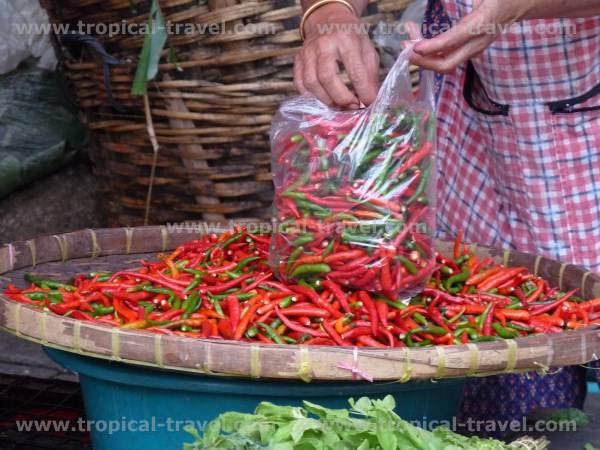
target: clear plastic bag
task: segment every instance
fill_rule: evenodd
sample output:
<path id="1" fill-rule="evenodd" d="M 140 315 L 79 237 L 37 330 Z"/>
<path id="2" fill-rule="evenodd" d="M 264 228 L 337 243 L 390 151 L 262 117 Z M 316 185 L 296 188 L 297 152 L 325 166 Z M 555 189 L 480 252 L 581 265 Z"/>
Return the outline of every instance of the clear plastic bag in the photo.
<path id="1" fill-rule="evenodd" d="M 306 95 L 288 100 L 280 108 L 274 120 L 271 132 L 272 164 L 275 185 L 274 226 L 269 261 L 278 277 L 289 282 L 303 280 L 309 283 L 325 279 L 358 289 L 379 292 L 390 298 L 407 297 L 419 291 L 427 281 L 436 263 L 432 240 L 435 233 L 435 125 L 433 92 L 430 73 L 422 78 L 418 96 L 413 95 L 409 70 L 410 48 L 401 53 L 385 80 L 374 103 L 366 109 L 350 111 L 331 109 L 312 96 Z"/>

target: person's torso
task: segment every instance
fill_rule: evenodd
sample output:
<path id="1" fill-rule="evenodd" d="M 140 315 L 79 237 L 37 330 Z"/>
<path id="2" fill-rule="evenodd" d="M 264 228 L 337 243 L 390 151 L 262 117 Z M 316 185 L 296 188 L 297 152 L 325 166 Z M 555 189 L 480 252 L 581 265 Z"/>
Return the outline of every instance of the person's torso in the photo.
<path id="1" fill-rule="evenodd" d="M 487 50 L 471 60 L 490 98 L 498 103 L 511 104 L 538 102 L 552 102 L 573 98 L 591 91 L 600 84 L 600 17 L 575 19 L 531 20 L 517 23 L 507 28 Z M 454 23 L 473 10 L 473 0 L 443 0 L 447 14 Z M 478 31 L 493 32 L 493 27 L 487 26 Z"/>

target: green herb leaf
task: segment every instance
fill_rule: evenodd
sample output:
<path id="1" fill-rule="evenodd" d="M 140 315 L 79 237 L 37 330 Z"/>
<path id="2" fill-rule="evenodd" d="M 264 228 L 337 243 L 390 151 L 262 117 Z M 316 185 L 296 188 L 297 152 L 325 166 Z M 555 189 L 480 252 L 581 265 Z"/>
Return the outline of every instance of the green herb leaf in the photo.
<path id="1" fill-rule="evenodd" d="M 148 81 L 152 80 L 158 72 L 158 67 L 163 49 L 167 40 L 167 32 L 163 13 L 157 0 L 153 0 L 147 26 L 147 30 L 139 60 L 132 88 L 132 95 L 142 95 L 146 93 Z"/>

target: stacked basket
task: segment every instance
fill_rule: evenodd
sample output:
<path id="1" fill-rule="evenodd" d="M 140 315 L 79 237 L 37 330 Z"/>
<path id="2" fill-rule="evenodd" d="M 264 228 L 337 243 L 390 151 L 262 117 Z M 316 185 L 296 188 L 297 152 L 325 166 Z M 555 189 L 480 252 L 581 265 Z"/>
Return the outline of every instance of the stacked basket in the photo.
<path id="1" fill-rule="evenodd" d="M 220 220 L 232 218 L 269 217 L 272 192 L 268 135 L 272 116 L 281 101 L 294 93 L 292 78 L 293 57 L 301 44 L 298 29 L 301 8 L 296 0 L 241 1 L 237 0 L 159 0 L 162 11 L 175 34 L 169 36 L 157 77 L 148 85 L 148 101 L 130 93 L 144 34 L 91 35 L 96 39 L 80 48 L 61 35 L 60 46 L 66 75 L 93 136 L 91 152 L 97 176 L 102 179 L 107 206 L 114 225 L 135 225 L 145 222 L 160 223 L 191 219 Z M 53 23 L 70 24 L 75 31 L 98 31 L 144 25 L 147 21 L 151 0 L 41 0 Z M 411 0 L 373 0 L 366 11 L 369 23 L 397 18 Z M 150 137 L 154 132 L 156 136 L 157 157 Z"/>

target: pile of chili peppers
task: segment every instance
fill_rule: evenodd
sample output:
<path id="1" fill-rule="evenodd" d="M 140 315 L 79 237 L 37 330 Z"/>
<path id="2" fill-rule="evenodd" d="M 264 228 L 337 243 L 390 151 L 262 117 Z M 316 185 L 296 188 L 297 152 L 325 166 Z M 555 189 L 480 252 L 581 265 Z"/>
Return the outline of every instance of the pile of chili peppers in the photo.
<path id="1" fill-rule="evenodd" d="M 385 113 L 367 110 L 359 112 L 336 112 L 334 116 L 304 116 L 297 134 L 281 133 L 274 136 L 272 144 L 277 229 L 273 240 L 270 263 L 279 278 L 288 281 L 327 279 L 337 283 L 368 291 L 381 291 L 391 298 L 403 293 L 408 296 L 422 288 L 433 270 L 436 261 L 432 250 L 433 216 L 429 203 L 430 175 L 432 168 L 432 132 L 434 128 L 431 113 L 399 108 Z M 343 248 L 346 256 L 333 255 L 334 246 Z"/>
<path id="2" fill-rule="evenodd" d="M 488 341 L 500 338 L 513 338 L 538 333 L 555 333 L 600 322 L 600 299 L 585 301 L 575 295 L 575 291 L 562 293 L 523 267 L 505 267 L 494 263 L 492 259 L 480 260 L 457 239 L 452 256 L 437 255 L 434 274 L 422 293 L 405 303 L 385 294 L 349 289 L 332 277 L 313 281 L 300 281 L 296 284 L 276 282 L 267 264 L 270 236 L 253 234 L 241 228 L 219 235 L 212 234 L 180 246 L 168 255 L 160 255 L 157 261 L 142 261 L 139 268 L 111 273 L 95 273 L 76 276 L 71 283 L 40 279 L 32 275 L 27 275 L 30 286 L 22 290 L 10 284 L 4 294 L 14 301 L 33 305 L 63 316 L 131 329 L 142 329 L 157 333 L 215 339 L 228 339 L 266 343 L 379 347 L 415 347 Z M 338 261 L 348 261 L 353 251 L 336 241 L 329 256 Z"/>

